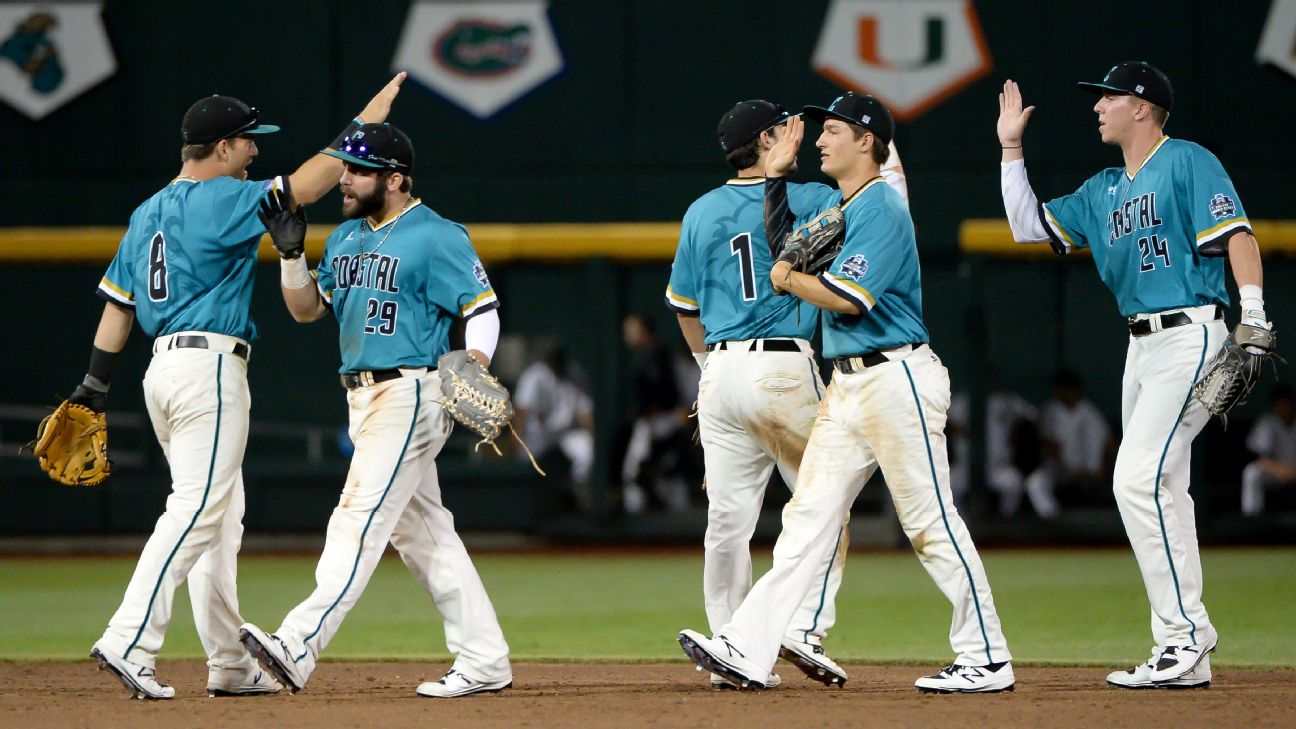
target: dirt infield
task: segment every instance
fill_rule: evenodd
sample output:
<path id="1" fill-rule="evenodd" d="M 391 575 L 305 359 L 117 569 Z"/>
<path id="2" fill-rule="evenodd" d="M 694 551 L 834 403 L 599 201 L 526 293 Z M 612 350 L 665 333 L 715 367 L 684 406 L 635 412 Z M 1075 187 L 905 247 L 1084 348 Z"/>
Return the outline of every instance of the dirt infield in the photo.
<path id="1" fill-rule="evenodd" d="M 911 683 L 922 670 L 914 667 L 852 666 L 845 689 L 827 689 L 783 665 L 784 686 L 763 693 L 712 692 L 705 677 L 684 664 L 616 665 L 523 664 L 515 666 L 515 688 L 499 694 L 449 700 L 421 699 L 413 691 L 420 681 L 436 678 L 446 666 L 423 663 L 324 663 L 300 694 L 240 699 L 208 699 L 205 694 L 205 665 L 195 661 L 161 663 L 159 674 L 177 688 L 177 699 L 160 702 L 132 701 L 115 680 L 86 663 L 0 664 L 0 727 L 30 729 L 258 726 L 285 729 L 331 727 L 669 727 L 805 727 L 807 719 L 828 726 L 1094 727 L 1099 726 L 1290 727 L 1296 706 L 1296 671 L 1217 669 L 1212 689 L 1188 691 L 1125 691 L 1105 687 L 1102 669 L 1018 668 L 1015 693 L 978 696 L 934 696 L 917 694 Z"/>

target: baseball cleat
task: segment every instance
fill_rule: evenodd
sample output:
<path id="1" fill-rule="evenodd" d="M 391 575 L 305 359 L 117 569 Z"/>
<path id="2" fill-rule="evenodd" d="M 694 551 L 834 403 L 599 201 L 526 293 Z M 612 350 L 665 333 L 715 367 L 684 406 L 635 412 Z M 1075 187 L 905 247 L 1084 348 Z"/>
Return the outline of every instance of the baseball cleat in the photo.
<path id="1" fill-rule="evenodd" d="M 207 687 L 207 693 L 209 697 L 238 697 L 272 695 L 281 691 L 283 686 L 268 673 L 258 666 L 254 666 L 250 671 L 234 678 L 234 680 L 228 680 L 223 671 L 210 671 Z"/>
<path id="2" fill-rule="evenodd" d="M 736 690 L 738 687 L 728 681 L 720 675 L 712 673 L 710 676 L 711 689 L 716 691 L 731 690 Z M 781 686 L 781 678 L 778 674 L 770 673 L 764 685 L 766 689 L 772 689 Z"/>
<path id="3" fill-rule="evenodd" d="M 307 679 L 299 672 L 289 649 L 283 641 L 275 635 L 266 633 L 251 623 L 244 623 L 239 630 L 240 640 L 251 655 L 260 665 L 267 672 L 292 694 L 301 691 Z"/>
<path id="4" fill-rule="evenodd" d="M 1212 678 L 1208 656 L 1194 670 L 1178 678 L 1156 684 L 1149 678 L 1153 669 L 1152 663 L 1160 656 L 1160 649 L 1154 649 L 1152 659 L 1125 671 L 1116 671 L 1109 674 L 1106 680 L 1108 684 L 1118 688 L 1136 690 L 1159 688 L 1170 689 L 1187 689 L 1210 688 Z"/>
<path id="5" fill-rule="evenodd" d="M 848 676 L 842 667 L 826 655 L 821 645 L 808 643 L 790 638 L 784 638 L 779 651 L 779 656 L 795 665 L 808 677 L 827 686 L 844 686 Z"/>
<path id="6" fill-rule="evenodd" d="M 743 653 L 723 636 L 708 638 L 695 631 L 687 629 L 678 634 L 678 640 L 684 652 L 693 660 L 699 671 L 706 670 L 728 682 L 737 688 L 748 690 L 758 690 L 767 688 L 765 681 L 771 674 L 756 668 L 753 662 L 746 659 Z M 753 676 L 762 676 L 765 680 L 758 680 Z"/>
<path id="7" fill-rule="evenodd" d="M 935 675 L 921 677 L 914 683 L 919 691 L 925 693 L 994 693 L 1014 690 L 1015 678 L 1010 662 L 1003 662 L 984 666 L 964 666 L 953 664 L 944 668 Z"/>
<path id="8" fill-rule="evenodd" d="M 128 660 L 107 649 L 96 644 L 89 655 L 97 661 L 99 670 L 107 670 L 119 680 L 131 693 L 133 698 L 144 700 L 157 700 L 170 699 L 175 696 L 175 689 L 168 685 L 160 684 L 156 679 L 154 669 Z"/>
<path id="9" fill-rule="evenodd" d="M 1215 651 L 1219 636 L 1212 630 L 1202 643 L 1184 646 L 1163 646 L 1152 663 L 1149 678 L 1155 685 L 1182 677 L 1194 671 L 1210 652 Z"/>
<path id="10" fill-rule="evenodd" d="M 483 681 L 472 678 L 452 667 L 442 678 L 434 682 L 424 682 L 417 687 L 416 692 L 420 697 L 435 698 L 452 698 L 481 693 L 498 693 L 503 690 L 512 687 L 512 676 L 493 681 Z"/>

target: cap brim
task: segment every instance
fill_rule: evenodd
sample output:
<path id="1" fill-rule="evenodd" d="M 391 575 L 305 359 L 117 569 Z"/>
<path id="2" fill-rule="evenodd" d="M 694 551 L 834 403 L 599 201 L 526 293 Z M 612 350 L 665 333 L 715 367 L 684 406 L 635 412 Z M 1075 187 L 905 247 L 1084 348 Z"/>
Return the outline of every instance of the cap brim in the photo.
<path id="1" fill-rule="evenodd" d="M 859 126 L 863 126 L 859 121 L 840 114 L 823 107 L 811 106 L 803 107 L 802 114 L 821 124 L 828 119 L 836 119 Z"/>
<path id="2" fill-rule="evenodd" d="M 250 135 L 275 133 L 280 131 L 280 127 L 276 125 L 264 124 L 260 124 L 257 126 L 240 133 L 240 135 Z"/>
<path id="3" fill-rule="evenodd" d="M 1078 82 L 1077 86 L 1088 92 L 1101 95 L 1111 93 L 1123 95 L 1131 95 L 1130 91 L 1105 84 L 1088 82 Z"/>
<path id="4" fill-rule="evenodd" d="M 337 158 L 346 162 L 357 166 L 375 169 L 385 169 L 385 165 L 362 159 L 338 150 L 326 149 L 323 154 Z"/>

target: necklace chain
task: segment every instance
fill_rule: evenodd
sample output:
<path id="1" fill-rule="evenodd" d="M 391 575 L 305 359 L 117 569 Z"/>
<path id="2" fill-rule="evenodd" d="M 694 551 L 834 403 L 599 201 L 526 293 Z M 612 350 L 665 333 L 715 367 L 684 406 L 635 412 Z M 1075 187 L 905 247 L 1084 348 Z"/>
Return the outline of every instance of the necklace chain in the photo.
<path id="1" fill-rule="evenodd" d="M 393 221 L 383 237 L 373 249 L 367 253 L 364 249 L 365 237 L 365 231 L 368 226 L 368 220 L 363 220 L 360 229 L 359 251 L 361 260 L 376 256 L 377 252 L 383 245 L 394 230 L 403 214 L 408 210 L 415 201 L 412 197 L 406 203 Z"/>

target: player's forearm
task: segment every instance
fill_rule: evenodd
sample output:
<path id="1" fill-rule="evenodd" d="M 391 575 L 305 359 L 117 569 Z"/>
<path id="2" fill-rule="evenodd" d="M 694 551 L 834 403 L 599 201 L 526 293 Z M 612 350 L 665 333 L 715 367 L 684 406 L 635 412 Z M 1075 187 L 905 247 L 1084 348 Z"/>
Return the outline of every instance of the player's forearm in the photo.
<path id="1" fill-rule="evenodd" d="M 839 313 L 856 315 L 861 311 L 857 306 L 828 290 L 818 277 L 793 271 L 787 262 L 777 262 L 771 271 L 771 282 L 776 290 L 790 294 L 819 308 Z"/>
<path id="2" fill-rule="evenodd" d="M 889 155 L 887 161 L 883 165 L 880 172 L 887 184 L 899 194 L 907 207 L 909 206 L 909 199 L 906 176 L 894 140 L 889 145 Z"/>
<path id="3" fill-rule="evenodd" d="M 705 331 L 698 316 L 688 316 L 677 313 L 677 319 L 684 339 L 692 352 L 697 353 L 706 351 L 705 336 Z"/>
<path id="4" fill-rule="evenodd" d="M 123 349 L 133 325 L 134 315 L 133 310 L 110 303 L 106 303 L 94 340 L 94 346 L 99 349 L 112 354 L 118 353 Z"/>
<path id="5" fill-rule="evenodd" d="M 1263 287 L 1263 278 L 1262 265 L 1257 241 L 1251 233 L 1241 231 L 1231 236 L 1228 243 L 1228 253 L 1230 264 L 1235 282 L 1239 288 L 1250 285 Z"/>
<path id="6" fill-rule="evenodd" d="M 289 178 L 294 202 L 298 205 L 308 205 L 317 201 L 337 185 L 345 167 L 341 160 L 324 154 L 317 154 L 301 165 Z"/>
<path id="7" fill-rule="evenodd" d="M 790 209 L 787 190 L 787 177 L 767 177 L 764 186 L 764 225 L 771 256 L 776 257 L 783 241 L 791 231 L 795 221 L 795 215 Z"/>
<path id="8" fill-rule="evenodd" d="M 467 320 L 464 333 L 465 349 L 483 364 L 488 366 L 494 355 L 498 342 L 500 330 L 500 322 L 497 310 L 493 309 L 476 315 Z"/>
<path id="9" fill-rule="evenodd" d="M 285 304 L 290 314 L 297 323 L 308 323 L 316 321 L 324 316 L 327 312 L 327 308 L 320 294 L 314 285 L 309 285 L 298 287 L 293 287 L 281 282 L 281 290 Z"/>
<path id="10" fill-rule="evenodd" d="M 1035 243 L 1048 241 L 1048 235 L 1039 216 L 1039 202 L 1030 184 L 1019 148 L 1015 159 L 1001 162 L 1001 191 L 1007 218 L 1015 241 L 1019 243 Z M 1005 150 L 1005 157 L 1008 152 L 1013 150 Z"/>

